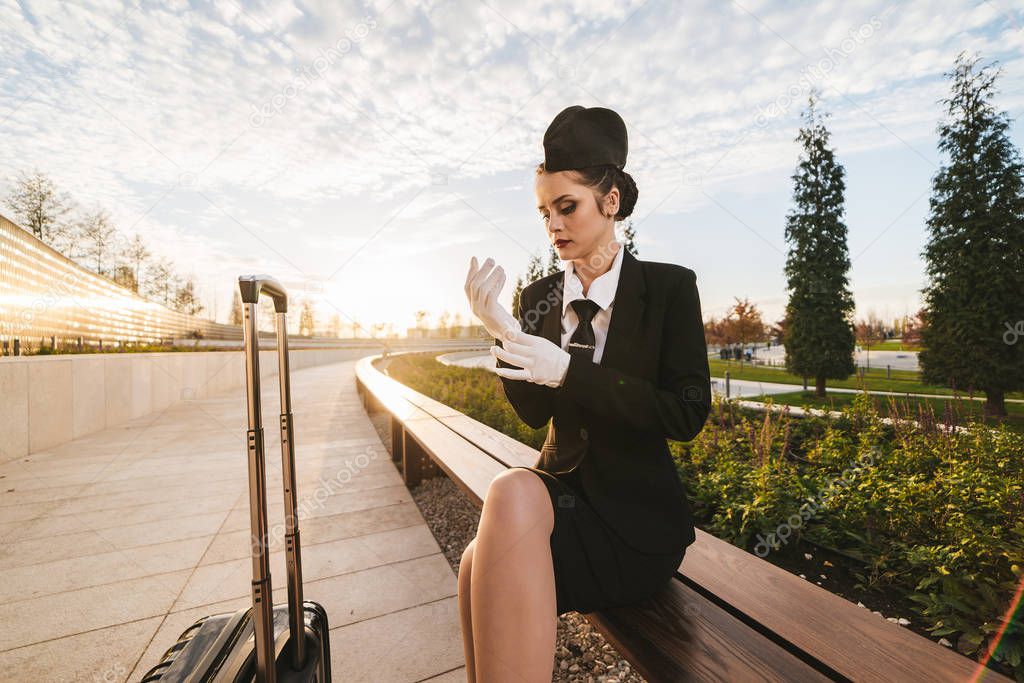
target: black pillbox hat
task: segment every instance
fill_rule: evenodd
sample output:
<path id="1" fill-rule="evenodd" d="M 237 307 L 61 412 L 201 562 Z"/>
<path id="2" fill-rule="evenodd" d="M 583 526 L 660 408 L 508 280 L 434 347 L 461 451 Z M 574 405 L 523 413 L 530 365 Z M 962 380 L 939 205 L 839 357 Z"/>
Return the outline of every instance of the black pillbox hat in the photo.
<path id="1" fill-rule="evenodd" d="M 614 111 L 601 107 L 584 107 L 580 105 L 574 105 L 564 109 L 554 118 L 544 134 L 543 143 L 545 154 L 544 166 L 547 171 L 557 171 L 609 164 L 621 169 L 625 166 L 628 148 L 626 127 L 621 117 Z"/>

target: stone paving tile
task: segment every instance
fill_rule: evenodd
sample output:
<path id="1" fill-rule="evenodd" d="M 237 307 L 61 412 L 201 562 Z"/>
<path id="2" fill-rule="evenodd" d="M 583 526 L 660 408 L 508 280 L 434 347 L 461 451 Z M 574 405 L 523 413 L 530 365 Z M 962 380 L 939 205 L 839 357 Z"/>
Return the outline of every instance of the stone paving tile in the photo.
<path id="1" fill-rule="evenodd" d="M 422 517 L 415 503 L 399 503 L 321 517 L 300 518 L 300 539 L 303 548 L 316 544 L 374 532 L 422 524 Z M 245 528 L 230 531 L 225 527 L 216 538 L 204 557 L 204 562 L 213 563 L 248 557 L 251 532 L 246 523 Z M 271 528 L 269 536 L 271 552 L 283 549 L 284 545 L 283 527 L 277 526 Z"/>
<path id="2" fill-rule="evenodd" d="M 422 683 L 465 683 L 467 679 L 466 667 L 464 666 L 458 668 L 423 680 Z"/>
<path id="3" fill-rule="evenodd" d="M 33 475 L 16 482 L 5 480 L 5 496 L 0 502 L 0 506 L 5 506 L 43 501 L 52 501 L 83 496 L 83 490 L 86 495 L 102 495 L 149 488 L 153 485 L 152 479 L 147 476 L 135 477 L 105 477 L 90 484 L 62 484 L 44 480 Z M 160 481 L 161 487 L 186 486 L 197 481 L 204 481 L 208 483 L 218 480 L 234 480 L 230 474 L 221 474 L 219 478 L 210 475 L 221 472 L 222 468 L 204 470 L 198 467 L 186 473 L 164 473 Z M 124 474 L 124 470 L 118 470 L 118 474 Z"/>
<path id="4" fill-rule="evenodd" d="M 332 674 L 339 680 L 348 683 L 414 683 L 464 664 L 457 604 L 457 596 L 453 596 L 400 611 L 331 629 Z"/>
<path id="5" fill-rule="evenodd" d="M 100 432 L 0 464 L 0 557 L 0 623 L 18 625 L 0 630 L 0 680 L 138 680 L 198 617 L 245 608 L 251 602 L 244 392 L 236 392 L 184 402 Z M 465 680 L 454 576 L 355 393 L 352 361 L 292 372 L 305 596 L 328 607 L 335 680 Z M 271 563 L 275 604 L 286 601 L 281 498 L 280 443 L 276 427 L 277 383 L 263 383 L 263 399 Z"/>
<path id="6" fill-rule="evenodd" d="M 28 566 L 89 555 L 109 553 L 116 550 L 155 545 L 172 541 L 214 535 L 223 523 L 228 513 L 225 511 L 177 518 L 171 524 L 168 519 L 105 529 L 92 529 L 73 517 L 66 518 L 68 533 L 58 536 L 14 542 L 0 547 L 0 570 Z"/>
<path id="7" fill-rule="evenodd" d="M 162 615 L 168 611 L 192 570 L 188 569 L 8 603 L 0 605 L 0 622 L 6 626 L 0 633 L 0 652 L 10 649 L 149 617 Z M 12 629 L 5 625 L 16 625 Z"/>
<path id="8" fill-rule="evenodd" d="M 132 579 L 194 567 L 213 540 L 213 535 L 197 538 L 98 554 L 10 569 L 0 570 L 0 603 L 6 603 Z"/>
<path id="9" fill-rule="evenodd" d="M 152 638 L 163 617 L 156 616 L 0 652 L 0 680 L 15 682 L 78 683 L 84 681 L 120 682 L 127 680 L 137 681 L 139 676 L 128 677 L 135 663 Z"/>
<path id="10" fill-rule="evenodd" d="M 186 509 L 192 500 L 199 499 L 205 500 L 220 494 L 239 490 L 243 486 L 239 482 L 227 479 L 206 483 L 199 483 L 170 487 L 155 485 L 134 487 L 133 490 L 110 494 L 94 493 L 87 490 L 77 497 L 29 503 L 0 507 L 0 521 L 24 520 L 48 514 L 57 515 L 76 515 L 88 512 L 103 511 L 114 514 L 120 509 L 154 502 L 177 501 L 182 509 Z"/>
<path id="11" fill-rule="evenodd" d="M 78 532 L 74 530 L 85 528 L 99 532 L 105 529 L 111 529 L 173 518 L 178 519 L 224 511 L 233 508 L 234 501 L 219 497 L 204 498 L 190 501 L 188 513 L 183 515 L 181 505 L 174 501 L 145 504 L 118 509 L 115 516 L 106 511 L 98 511 L 73 515 L 49 515 L 22 522 L 11 522 L 0 524 L 0 542 L 6 543 L 24 540 L 41 539 Z"/>
<path id="12" fill-rule="evenodd" d="M 302 565 L 304 582 L 421 556 L 437 551 L 438 547 L 432 534 L 424 524 L 404 528 L 302 547 Z M 208 563 L 205 557 L 174 604 L 173 611 L 247 595 L 250 590 L 252 564 L 249 556 L 225 562 Z M 284 551 L 270 553 L 271 575 L 283 583 L 285 575 Z"/>
<path id="13" fill-rule="evenodd" d="M 341 493 L 336 494 L 321 503 L 305 502 L 304 493 L 300 490 L 298 508 L 300 519 L 330 516 L 344 513 L 360 511 L 383 506 L 404 503 L 414 503 L 404 483 L 393 486 L 373 488 L 365 491 Z M 251 526 L 249 518 L 249 502 L 246 496 L 232 511 L 225 523 L 224 531 L 248 530 Z M 283 504 L 275 505 L 268 505 L 268 523 L 271 526 L 283 524 Z"/>

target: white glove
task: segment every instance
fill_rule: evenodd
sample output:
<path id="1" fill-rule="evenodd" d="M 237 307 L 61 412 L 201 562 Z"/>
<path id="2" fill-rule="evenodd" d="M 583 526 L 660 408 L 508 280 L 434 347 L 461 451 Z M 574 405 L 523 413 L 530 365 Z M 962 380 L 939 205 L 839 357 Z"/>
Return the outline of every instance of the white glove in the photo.
<path id="1" fill-rule="evenodd" d="M 522 369 L 495 367 L 494 372 L 502 377 L 518 380 L 525 380 L 551 387 L 558 387 L 563 384 L 570 362 L 571 355 L 546 338 L 519 331 L 502 340 L 503 347 L 491 346 L 491 353 L 497 358 Z"/>
<path id="2" fill-rule="evenodd" d="M 505 282 L 505 274 L 500 265 L 491 272 L 491 265 L 495 262 L 490 256 L 478 270 L 475 255 L 471 260 L 465 284 L 465 292 L 470 303 L 473 314 L 479 318 L 490 335 L 503 340 L 511 333 L 520 331 L 520 323 L 498 303 L 498 296 Z"/>

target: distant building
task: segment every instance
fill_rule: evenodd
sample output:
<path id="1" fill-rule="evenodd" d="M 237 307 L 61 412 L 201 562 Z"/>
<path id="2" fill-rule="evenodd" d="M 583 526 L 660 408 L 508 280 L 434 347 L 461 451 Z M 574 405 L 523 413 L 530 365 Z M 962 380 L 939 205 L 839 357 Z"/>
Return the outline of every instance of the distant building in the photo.
<path id="1" fill-rule="evenodd" d="M 242 340 L 241 326 L 222 324 L 176 311 L 149 300 L 107 278 L 82 267 L 0 214 L 0 353 L 11 355 L 16 339 L 22 349 L 71 344 L 114 345 L 120 342 L 158 343 L 176 338 L 202 337 L 208 339 Z"/>

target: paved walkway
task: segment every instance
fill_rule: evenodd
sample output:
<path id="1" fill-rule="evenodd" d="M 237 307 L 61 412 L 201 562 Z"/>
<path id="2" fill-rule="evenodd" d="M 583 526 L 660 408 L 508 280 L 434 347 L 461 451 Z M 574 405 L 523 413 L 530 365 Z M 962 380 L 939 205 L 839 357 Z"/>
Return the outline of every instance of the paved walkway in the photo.
<path id="1" fill-rule="evenodd" d="M 203 615 L 235 610 L 250 603 L 249 531 L 244 392 L 179 403 L 166 410 L 50 449 L 0 464 L 0 681 L 138 681 L 186 627 Z M 296 433 L 305 597 L 325 604 L 330 622 L 334 681 L 465 681 L 465 675 L 456 596 L 457 580 L 358 400 L 352 361 L 293 372 L 292 386 Z M 280 534 L 282 517 L 276 376 L 263 385 L 268 480 L 268 507 L 274 550 L 271 557 L 275 604 L 286 602 L 284 560 Z"/>
<path id="2" fill-rule="evenodd" d="M 802 391 L 802 385 L 730 378 L 730 396 L 734 398 L 741 397 L 755 397 Z M 494 369 L 495 359 L 489 352 L 471 351 L 462 351 L 439 356 L 439 360 L 443 363 L 465 367 Z M 870 395 L 879 396 L 937 398 L 952 399 L 952 396 L 944 395 L 883 391 L 868 391 Z M 725 395 L 725 377 L 711 377 L 712 390 L 716 395 Z M 828 387 L 828 392 L 859 394 L 859 389 Z M 964 400 L 985 401 L 984 394 L 972 398 L 962 395 L 958 397 Z M 1023 399 L 1005 399 L 1009 403 L 1024 403 Z"/>

